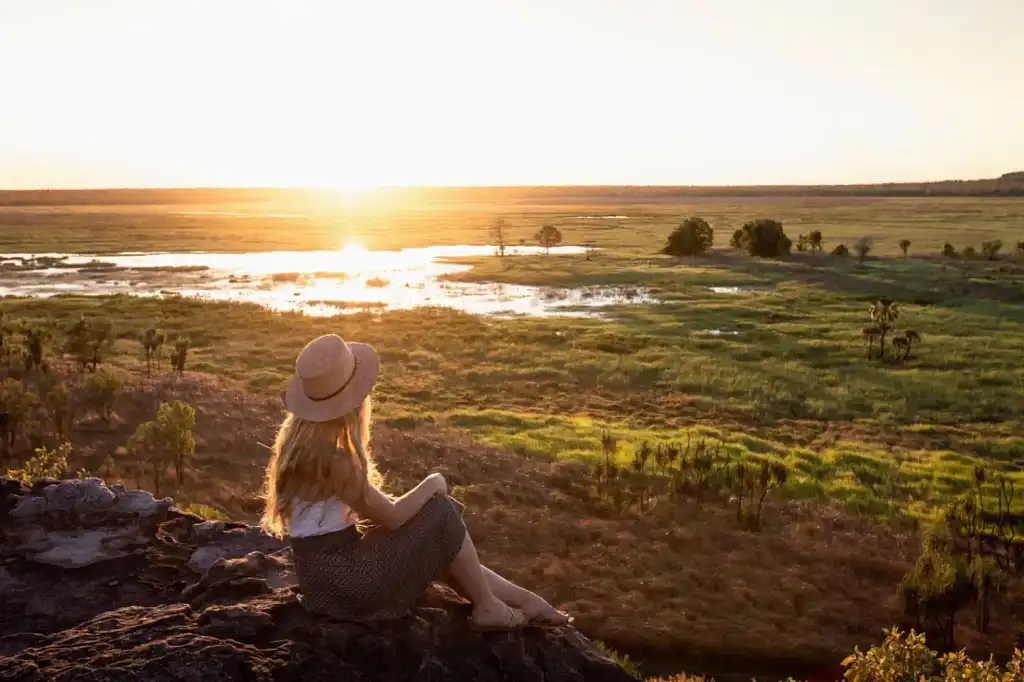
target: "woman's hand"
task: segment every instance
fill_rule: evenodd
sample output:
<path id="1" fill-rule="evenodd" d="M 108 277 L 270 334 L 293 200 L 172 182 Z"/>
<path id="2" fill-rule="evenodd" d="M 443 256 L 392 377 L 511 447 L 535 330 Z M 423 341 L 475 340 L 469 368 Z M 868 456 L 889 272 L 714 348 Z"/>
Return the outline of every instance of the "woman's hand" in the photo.
<path id="1" fill-rule="evenodd" d="M 438 493 L 446 496 L 448 491 L 447 487 L 447 483 L 444 477 L 438 473 L 432 473 L 424 479 L 424 482 L 434 487 Z"/>

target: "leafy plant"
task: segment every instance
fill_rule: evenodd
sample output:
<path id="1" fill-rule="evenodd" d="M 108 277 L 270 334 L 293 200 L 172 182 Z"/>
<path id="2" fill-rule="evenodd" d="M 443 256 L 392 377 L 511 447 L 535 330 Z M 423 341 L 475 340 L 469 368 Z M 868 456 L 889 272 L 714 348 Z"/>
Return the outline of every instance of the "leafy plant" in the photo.
<path id="1" fill-rule="evenodd" d="M 535 233 L 534 238 L 545 250 L 546 254 L 550 254 L 550 248 L 556 246 L 562 242 L 562 235 L 558 228 L 550 224 L 545 224 Z"/>
<path id="2" fill-rule="evenodd" d="M 181 511 L 185 513 L 194 515 L 207 520 L 219 520 L 227 522 L 231 521 L 230 515 L 216 508 L 209 505 L 198 503 L 191 503 Z"/>
<path id="3" fill-rule="evenodd" d="M 25 485 L 31 485 L 34 480 L 45 478 L 52 478 L 57 479 L 63 477 L 67 471 L 67 461 L 73 448 L 70 443 L 65 442 L 53 450 L 43 447 L 36 448 L 34 456 L 25 462 L 20 468 L 7 470 L 6 477 L 20 481 Z"/>
<path id="4" fill-rule="evenodd" d="M 71 390 L 67 383 L 61 380 L 55 375 L 51 373 L 44 373 L 38 384 L 38 389 L 41 400 L 49 415 L 54 433 L 58 440 L 62 441 L 66 440 L 74 420 L 74 404 Z"/>
<path id="5" fill-rule="evenodd" d="M 951 259 L 958 258 L 960 254 L 957 250 L 954 245 L 949 242 L 945 242 L 942 249 L 942 256 Z"/>
<path id="6" fill-rule="evenodd" d="M 967 246 L 963 249 L 962 254 L 963 258 L 967 260 L 972 260 L 976 258 L 977 254 L 976 249 L 972 246 Z"/>
<path id="7" fill-rule="evenodd" d="M 669 236 L 666 245 L 661 252 L 665 254 L 677 257 L 699 255 L 707 251 L 713 245 L 713 230 L 705 220 L 695 215 L 684 220 Z"/>
<path id="8" fill-rule="evenodd" d="M 789 255 L 792 242 L 785 234 L 782 223 L 776 220 L 768 219 L 757 219 L 744 224 L 742 228 L 742 235 L 740 239 L 740 244 L 751 256 L 766 257 L 775 257 Z"/>
<path id="9" fill-rule="evenodd" d="M 841 243 L 833 249 L 832 254 L 839 257 L 847 257 L 850 252 L 848 247 L 845 244 Z"/>

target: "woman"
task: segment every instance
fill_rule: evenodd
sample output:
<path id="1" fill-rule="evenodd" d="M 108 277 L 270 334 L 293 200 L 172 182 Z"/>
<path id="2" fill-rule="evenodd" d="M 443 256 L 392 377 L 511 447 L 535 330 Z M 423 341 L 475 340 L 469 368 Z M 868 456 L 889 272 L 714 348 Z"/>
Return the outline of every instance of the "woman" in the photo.
<path id="1" fill-rule="evenodd" d="M 481 564 L 463 522 L 460 503 L 447 496 L 447 484 L 441 474 L 433 473 L 401 497 L 393 498 L 380 491 L 380 479 L 369 451 L 371 395 L 379 370 L 379 357 L 368 344 L 347 343 L 337 335 L 324 335 L 310 342 L 297 357 L 296 370 L 284 398 L 289 414 L 279 430 L 267 472 L 267 503 L 262 526 L 277 537 L 289 535 L 304 605 L 313 612 L 359 622 L 398 618 L 406 615 L 431 581 L 442 578 L 472 603 L 471 627 L 482 630 L 513 630 L 528 625 L 560 626 L 572 620 L 535 594 L 512 583 Z"/>

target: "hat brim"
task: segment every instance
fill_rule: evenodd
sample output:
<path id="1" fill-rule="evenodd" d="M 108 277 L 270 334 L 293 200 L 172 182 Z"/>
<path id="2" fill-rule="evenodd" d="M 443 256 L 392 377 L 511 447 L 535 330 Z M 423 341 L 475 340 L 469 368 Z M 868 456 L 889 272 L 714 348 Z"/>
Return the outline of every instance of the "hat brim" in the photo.
<path id="1" fill-rule="evenodd" d="M 347 343 L 356 360 L 356 369 L 353 378 L 342 392 L 326 400 L 314 400 L 305 395 L 302 388 L 301 381 L 297 375 L 293 375 L 285 395 L 285 407 L 295 416 L 308 421 L 319 422 L 332 421 L 357 410 L 373 389 L 379 373 L 379 356 L 372 346 L 360 343 Z"/>

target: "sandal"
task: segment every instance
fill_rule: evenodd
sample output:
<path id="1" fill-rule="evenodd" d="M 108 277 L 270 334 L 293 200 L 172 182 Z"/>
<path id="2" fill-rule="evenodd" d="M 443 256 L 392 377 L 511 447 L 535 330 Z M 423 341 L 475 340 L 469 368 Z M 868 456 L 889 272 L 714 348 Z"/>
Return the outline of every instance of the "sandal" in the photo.
<path id="1" fill-rule="evenodd" d="M 470 628 L 475 631 L 480 632 L 510 632 L 520 630 L 527 625 L 525 616 L 518 610 L 506 605 L 508 612 L 509 620 L 502 623 L 487 625 L 481 625 L 473 621 L 472 616 L 470 619 Z"/>

